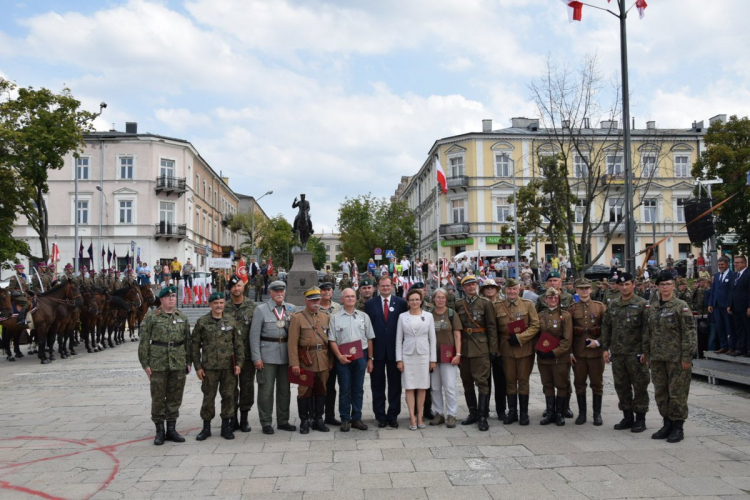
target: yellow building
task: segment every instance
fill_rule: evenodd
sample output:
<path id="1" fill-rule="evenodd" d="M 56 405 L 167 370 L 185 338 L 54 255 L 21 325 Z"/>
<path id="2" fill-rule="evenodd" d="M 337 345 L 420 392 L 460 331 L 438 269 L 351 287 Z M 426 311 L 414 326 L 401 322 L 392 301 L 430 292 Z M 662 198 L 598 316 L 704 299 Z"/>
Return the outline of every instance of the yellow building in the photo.
<path id="1" fill-rule="evenodd" d="M 483 130 L 444 138 L 435 142 L 418 172 L 411 177 L 403 177 L 393 199 L 404 200 L 417 215 L 420 241 L 418 255 L 424 258 L 451 257 L 463 251 L 506 250 L 513 249 L 513 238 L 506 242 L 499 236 L 504 225 L 512 230 L 513 205 L 508 200 L 514 194 L 514 187 L 521 187 L 540 175 L 538 165 L 539 157 L 563 152 L 568 160 L 568 180 L 574 194 L 586 201 L 586 191 L 595 193 L 590 207 L 591 249 L 587 261 L 606 264 L 616 255 L 624 264 L 625 223 L 616 224 L 623 216 L 624 194 L 622 132 L 616 121 L 602 121 L 598 127 L 589 127 L 588 119 L 583 119 L 577 128 L 546 129 L 540 127 L 537 119 L 513 118 L 511 128 L 492 130 L 492 120 L 483 120 Z M 658 248 L 658 258 L 662 264 L 670 254 L 676 261 L 700 250 L 690 246 L 685 224 L 684 202 L 693 196 L 695 181 L 691 175 L 691 167 L 703 148 L 704 123 L 699 122 L 686 129 L 657 129 L 655 122 L 648 122 L 646 128 L 631 130 L 631 152 L 634 180 L 634 211 L 636 252 L 643 250 L 653 242 L 669 236 Z M 563 248 L 553 248 L 540 234 L 518 235 L 530 243 L 530 251 L 542 256 L 568 252 Z M 439 195 L 439 218 L 436 214 L 436 157 L 446 174 L 448 193 Z M 582 201 L 571 209 L 576 218 L 576 234 L 581 235 L 586 204 Z M 437 230 L 440 234 L 441 248 L 437 251 Z M 723 114 L 710 121 L 725 119 Z"/>

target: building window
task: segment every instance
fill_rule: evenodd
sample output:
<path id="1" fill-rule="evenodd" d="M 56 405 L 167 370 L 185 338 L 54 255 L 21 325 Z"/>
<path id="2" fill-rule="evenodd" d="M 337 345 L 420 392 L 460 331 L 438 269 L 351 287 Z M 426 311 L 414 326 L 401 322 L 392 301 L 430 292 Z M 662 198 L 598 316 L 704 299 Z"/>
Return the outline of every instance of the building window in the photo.
<path id="1" fill-rule="evenodd" d="M 643 200 L 644 222 L 649 223 L 653 223 L 657 221 L 657 199 L 647 199 Z"/>
<path id="2" fill-rule="evenodd" d="M 497 222 L 509 222 L 509 219 L 512 213 L 510 204 L 506 198 L 496 198 L 496 204 Z"/>
<path id="3" fill-rule="evenodd" d="M 335 245 L 335 251 L 338 252 L 340 251 L 340 245 Z"/>
<path id="4" fill-rule="evenodd" d="M 331 248 L 330 244 L 326 245 L 325 244 L 325 248 L 327 252 L 330 252 Z"/>
<path id="5" fill-rule="evenodd" d="M 622 166 L 622 155 L 616 155 L 612 154 L 606 156 L 607 170 L 607 174 L 613 176 L 622 176 L 623 167 Z"/>
<path id="6" fill-rule="evenodd" d="M 685 222 L 685 200 L 687 199 L 681 198 L 676 198 L 676 216 L 677 222 Z"/>
<path id="7" fill-rule="evenodd" d="M 575 223 L 583 223 L 585 216 L 586 204 L 585 200 L 577 200 L 575 207 Z"/>
<path id="8" fill-rule="evenodd" d="M 175 161 L 167 159 L 160 159 L 160 176 L 165 177 L 174 177 L 175 173 Z"/>
<path id="9" fill-rule="evenodd" d="M 620 199 L 612 200 L 612 198 L 609 202 L 609 206 L 610 222 L 617 222 L 622 220 L 623 216 L 624 200 Z"/>
<path id="10" fill-rule="evenodd" d="M 119 169 L 120 179 L 133 179 L 133 174 L 134 158 L 131 156 L 123 156 L 119 158 L 120 169 Z"/>
<path id="11" fill-rule="evenodd" d="M 590 160 L 588 156 L 584 156 L 576 155 L 574 159 L 574 176 L 577 178 L 586 178 L 589 174 L 589 170 L 588 165 Z"/>
<path id="12" fill-rule="evenodd" d="M 512 177 L 513 175 L 512 166 L 513 168 L 513 162 L 507 154 L 503 153 L 504 154 L 495 154 L 495 168 L 497 177 Z"/>
<path id="13" fill-rule="evenodd" d="M 76 174 L 78 180 L 89 180 L 89 158 L 87 157 L 76 158 Z"/>
<path id="14" fill-rule="evenodd" d="M 688 156 L 675 156 L 674 161 L 674 167 L 675 177 L 685 178 L 689 176 Z"/>
<path id="15" fill-rule="evenodd" d="M 453 223 L 464 223 L 466 219 L 465 214 L 465 205 L 464 200 L 452 200 L 451 204 L 452 208 L 452 213 Z"/>
<path id="16" fill-rule="evenodd" d="M 133 224 L 133 200 L 120 200 L 119 203 L 119 224 Z"/>
<path id="17" fill-rule="evenodd" d="M 77 220 L 78 224 L 88 224 L 89 220 L 89 201 L 85 201 L 79 200 L 77 204 Z"/>
<path id="18" fill-rule="evenodd" d="M 166 223 L 173 224 L 175 220 L 175 216 L 174 212 L 175 208 L 175 204 L 172 202 L 165 202 L 161 201 L 160 204 L 160 209 L 159 220 Z"/>
<path id="19" fill-rule="evenodd" d="M 325 260 L 329 262 L 331 261 L 330 254 L 326 254 L 326 258 Z"/>
<path id="20" fill-rule="evenodd" d="M 658 170 L 657 169 L 657 159 L 656 155 L 649 154 L 647 155 L 643 155 L 641 159 L 642 163 L 642 178 L 648 178 L 657 177 Z"/>
<path id="21" fill-rule="evenodd" d="M 450 173 L 451 177 L 458 177 L 464 175 L 464 159 L 462 155 L 458 157 L 454 157 L 449 159 L 450 167 Z"/>

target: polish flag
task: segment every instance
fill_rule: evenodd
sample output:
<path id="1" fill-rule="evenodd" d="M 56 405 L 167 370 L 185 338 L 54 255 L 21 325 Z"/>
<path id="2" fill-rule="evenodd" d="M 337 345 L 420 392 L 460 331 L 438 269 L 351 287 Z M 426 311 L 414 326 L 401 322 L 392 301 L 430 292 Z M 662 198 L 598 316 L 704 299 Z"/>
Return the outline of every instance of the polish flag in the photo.
<path id="1" fill-rule="evenodd" d="M 59 246 L 55 243 L 52 244 L 52 249 L 50 257 L 48 264 L 55 264 L 60 261 Z"/>
<path id="2" fill-rule="evenodd" d="M 447 182 L 445 173 L 440 163 L 436 156 L 435 163 L 437 175 L 437 181 L 440 187 L 443 194 L 447 193 Z"/>
<path id="3" fill-rule="evenodd" d="M 245 283 L 247 283 L 248 279 L 247 272 L 247 268 L 243 258 L 240 259 L 239 265 L 237 269 L 237 273 L 241 280 Z"/>
<path id="4" fill-rule="evenodd" d="M 645 14 L 645 10 L 648 5 L 647 4 L 645 0 L 636 0 L 636 1 L 635 5 L 638 10 L 640 18 L 641 19 L 643 19 Z"/>
<path id="5" fill-rule="evenodd" d="M 560 0 L 568 6 L 569 16 L 569 20 L 570 22 L 582 20 L 582 11 L 583 3 L 579 1 L 572 0 Z"/>

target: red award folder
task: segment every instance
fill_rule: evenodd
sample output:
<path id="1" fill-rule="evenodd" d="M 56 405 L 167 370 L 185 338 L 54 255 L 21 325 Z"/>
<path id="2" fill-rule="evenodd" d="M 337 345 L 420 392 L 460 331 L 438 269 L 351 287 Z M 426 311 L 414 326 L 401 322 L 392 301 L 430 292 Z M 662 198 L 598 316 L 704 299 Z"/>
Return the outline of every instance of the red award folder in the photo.
<path id="1" fill-rule="evenodd" d="M 521 319 L 508 323 L 507 327 L 509 335 L 516 335 L 524 332 L 527 328 L 524 319 Z"/>
<path id="2" fill-rule="evenodd" d="M 457 354 L 454 346 L 452 345 L 440 344 L 440 358 L 439 363 L 451 363 L 453 359 Z"/>
<path id="3" fill-rule="evenodd" d="M 536 345 L 536 350 L 546 353 L 551 351 L 558 347 L 560 340 L 556 337 L 548 333 L 543 332 L 540 337 Z"/>
<path id="4" fill-rule="evenodd" d="M 292 371 L 292 367 L 290 365 L 288 368 L 288 376 L 289 382 L 295 384 L 309 387 L 313 387 L 313 372 L 300 367 L 300 375 L 296 376 Z"/>
<path id="5" fill-rule="evenodd" d="M 353 342 L 338 345 L 339 351 L 342 355 L 349 355 L 349 360 L 352 361 L 362 358 L 364 355 L 362 348 L 361 341 L 358 340 Z"/>

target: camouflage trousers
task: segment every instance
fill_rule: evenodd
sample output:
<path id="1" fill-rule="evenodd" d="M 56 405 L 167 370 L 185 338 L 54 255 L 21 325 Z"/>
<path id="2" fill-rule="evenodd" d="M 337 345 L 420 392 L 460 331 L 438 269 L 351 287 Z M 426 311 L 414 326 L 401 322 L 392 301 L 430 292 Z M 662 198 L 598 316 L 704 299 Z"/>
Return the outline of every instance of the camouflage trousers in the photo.
<path id="1" fill-rule="evenodd" d="M 672 420 L 686 421 L 688 414 L 688 407 L 687 403 L 691 381 L 692 367 L 683 370 L 680 362 L 651 361 L 651 374 L 653 381 L 657 406 L 662 417 Z"/>
<path id="2" fill-rule="evenodd" d="M 255 383 L 256 369 L 248 354 L 245 362 L 243 364 L 239 378 L 239 386 L 237 391 L 236 406 L 240 411 L 250 411 L 254 403 L 255 393 Z"/>
<path id="3" fill-rule="evenodd" d="M 174 421 L 178 418 L 183 396 L 186 378 L 186 374 L 184 370 L 173 370 L 169 371 L 152 371 L 150 382 L 150 389 L 152 401 L 152 422 L 159 423 L 165 421 Z"/>
<path id="4" fill-rule="evenodd" d="M 613 355 L 611 359 L 614 384 L 619 400 L 618 408 L 622 411 L 630 411 L 638 413 L 647 413 L 649 406 L 648 386 L 651 378 L 647 366 L 640 363 L 634 354 L 624 354 L 622 355 Z"/>
<path id="5" fill-rule="evenodd" d="M 215 415 L 215 400 L 218 391 L 221 397 L 221 418 L 230 418 L 235 416 L 235 394 L 237 383 L 237 379 L 232 369 L 223 369 L 221 370 L 204 370 L 204 378 L 202 382 L 201 389 L 203 393 L 203 399 L 200 414 L 202 420 L 212 420 Z"/>

